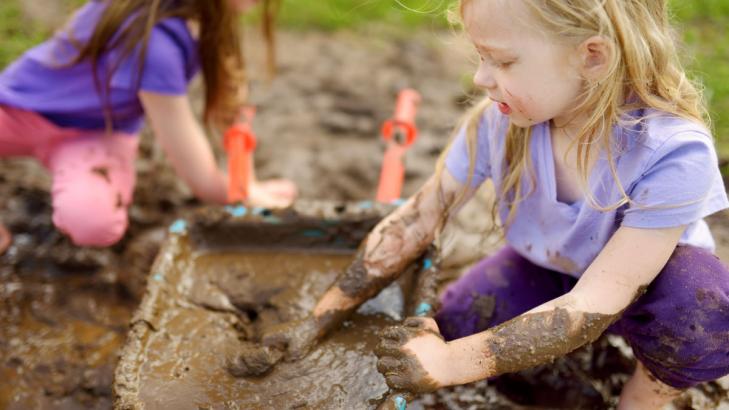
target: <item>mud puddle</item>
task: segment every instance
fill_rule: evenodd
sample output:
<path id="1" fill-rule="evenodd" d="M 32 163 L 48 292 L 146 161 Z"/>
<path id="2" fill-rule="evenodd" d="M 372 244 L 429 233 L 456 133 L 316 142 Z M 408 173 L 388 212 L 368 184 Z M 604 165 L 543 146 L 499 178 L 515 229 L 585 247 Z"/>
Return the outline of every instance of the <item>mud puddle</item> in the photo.
<path id="1" fill-rule="evenodd" d="M 199 205 L 174 175 L 148 133 L 143 138 L 137 165 L 138 182 L 130 217 L 130 229 L 123 242 L 108 250 L 75 249 L 56 232 L 50 221 L 49 178 L 33 160 L 0 160 L 0 217 L 11 229 L 16 239 L 10 253 L 0 256 L 0 408 L 110 408 L 111 373 L 116 365 L 118 352 L 94 356 L 90 348 L 75 349 L 67 346 L 96 346 L 105 352 L 121 333 L 112 325 L 94 341 L 76 331 L 75 321 L 98 329 L 104 321 L 84 319 L 109 309 L 121 327 L 128 325 L 134 307 L 119 289 L 125 287 L 138 296 L 143 292 L 151 262 L 170 222 L 182 211 Z M 392 114 L 396 93 L 401 87 L 414 87 L 424 96 L 418 118 L 420 138 L 406 156 L 407 176 L 404 195 L 411 195 L 432 172 L 434 162 L 471 97 L 468 79 L 475 68 L 468 44 L 445 32 L 414 33 L 397 39 L 377 29 L 360 33 L 283 32 L 279 38 L 279 74 L 267 87 L 263 70 L 253 65 L 258 59 L 256 44 L 250 44 L 253 103 L 260 105 L 255 125 L 260 144 L 255 157 L 260 178 L 289 177 L 300 186 L 302 198 L 365 201 L 374 195 L 382 152 L 378 132 L 379 125 Z M 558 364 L 510 380 L 499 388 L 485 382 L 439 391 L 412 404 L 408 409 L 520 409 L 507 396 L 529 408 L 593 408 L 565 394 L 562 404 L 546 401 L 553 382 L 595 385 L 611 409 L 633 363 L 628 351 L 619 350 L 601 339 L 594 349 L 582 349 Z M 477 199 L 454 222 L 457 238 L 446 243 L 453 255 L 448 264 L 458 271 L 493 249 L 497 240 L 482 234 L 488 230 L 484 209 L 490 209 L 487 199 Z M 680 409 L 715 409 L 728 403 L 729 382 L 705 384 L 688 392 L 674 407 Z M 723 261 L 729 261 L 729 213 L 721 213 L 709 219 Z M 24 346 L 43 345 L 45 338 L 68 341 L 51 355 Z M 58 323 L 39 320 L 31 315 L 32 308 L 56 316 Z M 66 298 L 45 302 L 46 287 Z M 31 0 L 48 10 L 61 0 Z M 193 88 L 194 100 L 201 101 L 200 87 Z M 212 143 L 221 145 L 219 137 L 211 136 Z M 597 370 L 617 368 L 615 372 Z"/>
<path id="2" fill-rule="evenodd" d="M 352 253 L 264 252 L 260 251 L 230 252 L 208 252 L 187 260 L 185 245 L 181 244 L 181 253 L 175 257 L 177 266 L 159 271 L 163 276 L 157 299 L 149 304 L 148 332 L 137 340 L 141 348 L 126 351 L 122 363 L 137 363 L 138 367 L 117 371 L 117 389 L 123 407 L 142 403 L 149 409 L 196 407 L 262 409 L 270 408 L 371 409 L 387 391 L 384 379 L 376 370 L 376 358 L 372 352 L 377 342 L 377 331 L 400 319 L 404 305 L 403 292 L 399 284 L 387 289 L 379 299 L 366 305 L 338 331 L 330 336 L 301 361 L 280 363 L 266 376 L 254 378 L 236 378 L 229 373 L 228 367 L 241 351 L 241 341 L 256 341 L 267 327 L 286 321 L 300 318 L 313 309 L 317 299 L 352 260 Z M 139 378 L 131 383 L 124 382 L 128 372 L 138 372 Z"/>
<path id="3" fill-rule="evenodd" d="M 57 274 L 51 277 L 38 275 L 8 278 L 0 284 L 0 409 L 99 409 L 111 407 L 111 382 L 118 352 L 126 337 L 128 318 L 134 303 L 115 287 L 97 283 L 88 275 Z"/>

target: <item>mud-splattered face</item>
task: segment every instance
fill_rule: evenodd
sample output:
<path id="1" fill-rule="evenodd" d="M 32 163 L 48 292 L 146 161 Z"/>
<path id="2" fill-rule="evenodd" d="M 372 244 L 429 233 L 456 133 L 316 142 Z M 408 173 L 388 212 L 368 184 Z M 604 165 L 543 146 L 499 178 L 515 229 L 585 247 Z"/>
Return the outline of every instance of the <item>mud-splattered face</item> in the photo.
<path id="1" fill-rule="evenodd" d="M 243 13 L 248 11 L 260 2 L 260 0 L 229 0 L 229 3 L 232 9 L 238 12 Z"/>
<path id="2" fill-rule="evenodd" d="M 576 105 L 583 82 L 577 69 L 578 61 L 576 48 L 559 43 L 539 28 L 538 23 L 522 0 L 470 0 L 464 5 L 463 16 L 467 34 L 477 49 L 481 62 L 474 78 L 475 85 L 484 89 L 492 100 L 497 103 L 501 112 L 510 116 L 511 121 L 518 126 L 526 127 L 552 119 L 568 118 Z"/>

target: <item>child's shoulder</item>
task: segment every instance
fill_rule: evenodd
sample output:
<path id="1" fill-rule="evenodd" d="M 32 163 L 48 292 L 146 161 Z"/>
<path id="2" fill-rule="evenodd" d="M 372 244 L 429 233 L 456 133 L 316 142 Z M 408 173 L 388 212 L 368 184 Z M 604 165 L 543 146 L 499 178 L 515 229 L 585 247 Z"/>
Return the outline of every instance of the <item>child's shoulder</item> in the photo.
<path id="1" fill-rule="evenodd" d="M 653 151 L 657 150 L 674 149 L 689 143 L 697 143 L 709 145 L 713 145 L 711 133 L 703 123 L 662 111 L 654 109 L 644 109 L 639 111 L 637 118 L 638 122 L 633 125 L 627 125 L 634 130 L 635 142 L 646 148 Z"/>

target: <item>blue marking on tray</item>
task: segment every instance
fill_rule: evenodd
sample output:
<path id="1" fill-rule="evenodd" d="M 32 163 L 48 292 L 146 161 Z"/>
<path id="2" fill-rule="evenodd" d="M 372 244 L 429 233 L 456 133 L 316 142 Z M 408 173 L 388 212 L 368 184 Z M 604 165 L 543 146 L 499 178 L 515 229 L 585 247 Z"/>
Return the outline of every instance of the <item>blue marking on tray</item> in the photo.
<path id="1" fill-rule="evenodd" d="M 236 217 L 242 217 L 246 215 L 248 210 L 245 206 L 241 205 L 231 206 L 233 205 L 229 205 L 225 207 L 225 209 L 231 216 Z"/>
<path id="2" fill-rule="evenodd" d="M 432 307 L 429 303 L 425 302 L 421 302 L 416 309 L 416 316 L 424 316 L 428 314 L 431 311 Z"/>
<path id="3" fill-rule="evenodd" d="M 169 232 L 175 234 L 184 234 L 186 231 L 187 227 L 187 223 L 186 221 L 182 219 L 178 219 L 171 224 L 169 228 Z"/>

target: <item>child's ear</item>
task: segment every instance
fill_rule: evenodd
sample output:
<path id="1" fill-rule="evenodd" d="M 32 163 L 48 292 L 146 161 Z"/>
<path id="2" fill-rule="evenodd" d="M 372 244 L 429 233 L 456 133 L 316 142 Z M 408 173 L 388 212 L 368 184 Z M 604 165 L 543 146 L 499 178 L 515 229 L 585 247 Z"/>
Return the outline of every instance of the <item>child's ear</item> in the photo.
<path id="1" fill-rule="evenodd" d="M 585 79 L 593 81 L 600 81 L 607 75 L 612 57 L 613 50 L 610 43 L 603 36 L 592 36 L 581 43 L 577 50 L 580 57 L 582 75 Z"/>

